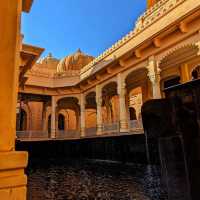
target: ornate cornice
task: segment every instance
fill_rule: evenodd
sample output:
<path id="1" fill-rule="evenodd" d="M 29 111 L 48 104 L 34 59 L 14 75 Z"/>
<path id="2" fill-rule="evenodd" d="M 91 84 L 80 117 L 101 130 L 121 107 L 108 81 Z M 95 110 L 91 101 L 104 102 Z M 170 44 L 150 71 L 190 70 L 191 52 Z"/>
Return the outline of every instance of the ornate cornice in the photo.
<path id="1" fill-rule="evenodd" d="M 87 65 L 81 70 L 81 73 L 83 73 L 87 71 L 95 65 L 104 59 L 109 55 L 111 54 L 130 40 L 132 39 L 141 32 L 149 26 L 161 18 L 166 14 L 172 10 L 180 4 L 188 0 L 161 0 L 147 10 L 144 14 L 140 16 L 136 22 L 136 24 L 134 30 L 131 31 L 121 39 L 114 44 L 108 49 L 101 54 L 91 62 Z"/>

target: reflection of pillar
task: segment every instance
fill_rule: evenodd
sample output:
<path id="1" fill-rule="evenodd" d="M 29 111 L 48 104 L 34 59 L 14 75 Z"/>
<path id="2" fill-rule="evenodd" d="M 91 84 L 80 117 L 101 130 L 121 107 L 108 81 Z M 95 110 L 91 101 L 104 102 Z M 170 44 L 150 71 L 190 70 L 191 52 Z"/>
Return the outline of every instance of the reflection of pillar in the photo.
<path id="1" fill-rule="evenodd" d="M 101 88 L 98 84 L 96 87 L 96 97 L 97 113 L 97 135 L 101 135 L 102 133 L 102 127 L 103 129 L 102 124 L 102 93 Z"/>
<path id="2" fill-rule="evenodd" d="M 119 109 L 120 113 L 119 111 L 120 125 L 120 132 L 128 132 L 128 125 L 126 109 L 125 97 L 126 93 L 125 81 L 122 77 L 121 73 L 119 73 L 117 79 L 118 77 L 118 87 L 119 103 Z"/>
<path id="3" fill-rule="evenodd" d="M 5 1 L 1 1 L 0 6 L 0 21 L 1 27 L 0 36 L 1 40 L 0 45 L 0 64 L 1 68 L 0 79 L 0 91 L 1 95 L 0 102 L 0 166 L 0 198 L 7 200 L 15 199 L 26 200 L 26 190 L 27 178 L 24 173 L 24 169 L 27 165 L 28 155 L 26 152 L 16 152 L 15 149 L 16 125 L 16 105 L 17 101 L 18 81 L 19 71 L 20 49 L 20 21 L 22 5 L 22 1 L 16 0 L 7 0 Z"/>
<path id="4" fill-rule="evenodd" d="M 85 99 L 84 94 L 81 94 L 80 99 L 80 111 L 81 109 L 80 118 L 81 118 L 80 121 L 81 137 L 83 137 L 85 136 Z"/>
<path id="5" fill-rule="evenodd" d="M 152 85 L 153 99 L 157 99 L 161 98 L 160 83 L 160 71 L 158 67 L 157 68 L 157 64 L 153 56 L 149 58 L 149 63 L 147 67 L 148 72 L 148 76 L 150 80 Z"/>
<path id="6" fill-rule="evenodd" d="M 55 96 L 52 96 L 52 102 L 51 106 L 52 110 L 51 115 L 51 138 L 56 138 L 56 101 Z"/>

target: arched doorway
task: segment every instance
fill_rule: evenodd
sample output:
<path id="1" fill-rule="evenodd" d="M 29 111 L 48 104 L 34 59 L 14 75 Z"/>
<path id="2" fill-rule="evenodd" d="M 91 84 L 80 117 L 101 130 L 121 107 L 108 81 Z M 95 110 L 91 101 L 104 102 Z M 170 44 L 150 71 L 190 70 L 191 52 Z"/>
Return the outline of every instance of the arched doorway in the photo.
<path id="1" fill-rule="evenodd" d="M 61 131 L 65 130 L 65 116 L 63 114 L 59 114 L 58 117 L 58 130 L 62 130 Z"/>
<path id="2" fill-rule="evenodd" d="M 131 120 L 137 120 L 136 114 L 136 110 L 132 107 L 129 107 L 130 119 Z"/>
<path id="3" fill-rule="evenodd" d="M 68 132 L 72 130 L 75 131 L 75 130 L 78 131 L 79 129 L 79 121 L 80 107 L 78 103 L 78 99 L 75 97 L 65 97 L 61 99 L 57 102 L 58 108 L 58 113 L 60 113 L 58 116 L 58 129 L 60 130 L 64 130 L 68 131 Z"/>
<path id="4" fill-rule="evenodd" d="M 85 105 L 85 133 L 87 136 L 92 135 L 96 135 L 96 131 L 97 117 L 97 111 L 96 98 L 96 94 L 93 90 L 92 92 L 90 92 L 86 95 L 85 100 L 86 104 Z"/>
<path id="5" fill-rule="evenodd" d="M 116 123 L 119 121 L 119 106 L 115 106 L 118 105 L 118 99 L 117 84 L 116 82 L 110 82 L 102 88 L 102 98 L 103 102 L 102 104 L 104 112 L 103 117 L 103 121 L 105 124 L 109 124 Z"/>
<path id="6" fill-rule="evenodd" d="M 200 65 L 199 65 L 193 69 L 191 75 L 192 76 L 192 80 L 194 80 L 200 78 Z"/>

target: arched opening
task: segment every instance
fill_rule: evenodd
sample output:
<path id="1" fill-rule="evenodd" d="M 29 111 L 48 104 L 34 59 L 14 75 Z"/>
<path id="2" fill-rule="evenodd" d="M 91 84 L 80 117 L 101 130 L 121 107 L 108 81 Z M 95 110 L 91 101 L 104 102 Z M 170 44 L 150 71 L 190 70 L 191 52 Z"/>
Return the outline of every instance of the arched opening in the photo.
<path id="1" fill-rule="evenodd" d="M 58 130 L 65 130 L 65 116 L 63 114 L 59 114 L 58 117 Z"/>
<path id="2" fill-rule="evenodd" d="M 135 120 L 139 119 L 139 115 L 141 114 L 141 108 L 143 103 L 142 92 L 142 87 L 136 87 L 129 91 L 129 114 L 130 120 Z"/>
<path id="3" fill-rule="evenodd" d="M 49 115 L 48 118 L 48 133 L 51 133 L 51 115 Z"/>
<path id="4" fill-rule="evenodd" d="M 78 103 L 78 99 L 75 97 L 67 97 L 60 99 L 57 104 L 58 106 L 58 113 L 62 114 L 62 118 L 61 115 L 59 120 L 59 114 L 58 117 L 58 126 L 60 126 L 60 127 L 57 128 L 60 130 L 65 130 L 68 132 L 71 130 L 78 130 L 79 128 L 79 119 L 80 107 Z M 60 121 L 60 125 L 59 125 L 59 121 Z"/>
<path id="5" fill-rule="evenodd" d="M 66 129 L 69 130 L 77 130 L 78 125 L 77 122 L 77 116 L 75 111 L 71 109 L 66 109 Z"/>
<path id="6" fill-rule="evenodd" d="M 195 79 L 198 77 L 198 73 L 196 71 L 192 72 L 192 70 L 197 63 L 198 65 L 199 60 L 198 55 L 199 48 L 195 45 L 189 45 L 185 46 L 175 50 L 176 51 L 171 52 L 162 59 L 159 64 L 159 67 L 161 71 L 160 74 L 161 80 L 161 90 L 168 88 L 181 83 L 185 83 L 191 80 L 192 79 L 190 78 Z M 192 78 L 193 74 L 195 76 Z M 163 96 L 164 98 L 164 94 L 162 94 Z"/>
<path id="7" fill-rule="evenodd" d="M 85 125 L 86 129 L 85 131 L 86 135 L 96 135 L 97 119 L 97 112 L 96 97 L 96 93 L 94 92 L 90 92 L 86 95 L 85 100 L 86 104 L 85 105 Z"/>
<path id="8" fill-rule="evenodd" d="M 136 120 L 137 118 L 136 114 L 136 110 L 132 107 L 129 107 L 130 120 Z"/>
<path id="9" fill-rule="evenodd" d="M 199 65 L 193 69 L 191 74 L 192 78 L 192 80 L 199 79 L 200 77 L 200 65 Z"/>
<path id="10" fill-rule="evenodd" d="M 102 91 L 102 95 L 103 105 L 102 103 L 103 109 L 104 111 L 102 112 L 103 116 L 102 115 L 104 123 L 110 124 L 111 123 L 119 121 L 118 117 L 119 113 L 118 106 L 117 109 L 116 106 L 118 101 L 117 84 L 116 82 L 111 82 L 109 83 L 103 87 Z M 115 109 L 116 107 L 116 110 Z"/>

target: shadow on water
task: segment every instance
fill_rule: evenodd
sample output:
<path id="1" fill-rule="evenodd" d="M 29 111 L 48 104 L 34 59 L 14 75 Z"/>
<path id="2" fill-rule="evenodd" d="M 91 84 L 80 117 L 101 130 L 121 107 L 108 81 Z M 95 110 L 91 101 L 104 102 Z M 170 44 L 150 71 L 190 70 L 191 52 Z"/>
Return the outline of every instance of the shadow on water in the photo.
<path id="1" fill-rule="evenodd" d="M 76 159 L 69 160 L 62 158 L 45 159 L 31 159 L 27 172 L 28 174 L 28 199 L 31 200 L 167 200 L 165 192 L 161 190 L 160 169 L 158 166 L 149 166 L 137 164 L 121 164 L 118 162 L 113 162 L 94 160 L 74 160 Z"/>

